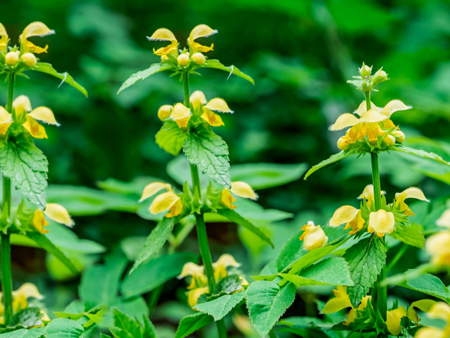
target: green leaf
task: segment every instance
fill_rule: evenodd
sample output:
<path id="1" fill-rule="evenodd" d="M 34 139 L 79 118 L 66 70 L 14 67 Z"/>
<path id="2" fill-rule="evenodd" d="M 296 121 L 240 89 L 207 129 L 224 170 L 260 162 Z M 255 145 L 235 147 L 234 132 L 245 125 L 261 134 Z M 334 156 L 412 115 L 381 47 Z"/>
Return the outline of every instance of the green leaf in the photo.
<path id="1" fill-rule="evenodd" d="M 289 283 L 281 287 L 276 283 L 265 281 L 257 281 L 250 285 L 247 290 L 247 307 L 249 311 L 249 315 L 254 327 L 263 337 L 268 334 L 271 329 L 286 310 L 293 302 L 295 297 L 296 291 L 295 284 Z"/>
<path id="2" fill-rule="evenodd" d="M 184 252 L 179 252 L 169 255 L 162 255 L 146 263 L 139 266 L 132 274 L 125 277 L 121 287 L 121 292 L 125 298 L 129 298 L 149 292 L 173 278 L 180 274 L 185 263 L 198 261 L 198 255 L 196 254 Z M 152 275 L 152 279 L 148 277 Z"/>
<path id="3" fill-rule="evenodd" d="M 439 162 L 450 166 L 450 163 L 442 159 L 439 155 L 421 150 L 418 150 L 413 148 L 402 146 L 398 146 L 393 148 L 393 150 L 401 152 L 408 154 L 410 154 L 425 158 L 434 160 Z"/>
<path id="4" fill-rule="evenodd" d="M 130 76 L 122 85 L 119 90 L 117 94 L 139 81 L 143 80 L 152 75 L 169 69 L 171 68 L 171 65 L 163 63 L 156 63 L 151 65 L 148 69 L 141 71 L 138 72 Z"/>
<path id="5" fill-rule="evenodd" d="M 281 274 L 282 277 L 295 284 L 296 287 L 299 287 L 315 285 L 338 285 L 353 286 L 354 283 L 350 275 L 349 266 L 343 258 L 333 257 L 335 258 L 328 258 L 313 265 L 300 272 L 301 275 L 285 274 Z"/>
<path id="6" fill-rule="evenodd" d="M 332 155 L 327 159 L 314 166 L 305 174 L 304 179 L 305 180 L 311 175 L 318 170 L 326 166 L 341 160 L 353 154 L 351 153 L 342 151 L 340 152 Z"/>
<path id="7" fill-rule="evenodd" d="M 57 247 L 44 235 L 36 232 L 36 233 L 32 232 L 28 232 L 26 236 L 31 239 L 43 249 L 49 253 L 54 256 L 60 261 L 75 274 L 78 274 L 79 272 L 78 268 L 74 265 L 73 261 L 69 258 Z"/>
<path id="8" fill-rule="evenodd" d="M 67 319 L 55 319 L 48 324 L 45 329 L 45 338 L 78 338 L 82 337 L 84 330 L 83 326 L 77 322 Z"/>
<path id="9" fill-rule="evenodd" d="M 40 149 L 35 146 L 32 142 L 21 135 L 15 138 L 10 138 L 0 150 L 0 163 L 3 175 L 10 178 L 12 182 L 16 187 L 20 188 L 25 197 L 42 209 L 45 209 L 46 203 L 47 174 L 48 170 L 48 162 L 45 156 Z"/>
<path id="10" fill-rule="evenodd" d="M 186 134 L 181 127 L 179 128 L 175 121 L 168 120 L 164 122 L 162 127 L 155 136 L 158 146 L 174 156 L 177 156 L 181 150 L 183 146 L 184 141 L 186 138 Z"/>
<path id="11" fill-rule="evenodd" d="M 416 278 L 411 280 L 409 280 L 401 286 L 433 296 L 448 302 L 450 301 L 450 293 L 448 289 L 442 282 L 439 278 L 430 274 L 426 273 Z"/>
<path id="12" fill-rule="evenodd" d="M 219 60 L 212 59 L 208 59 L 203 65 L 203 67 L 217 69 L 225 71 L 238 76 L 254 84 L 254 80 L 249 76 L 246 74 L 242 72 L 236 67 L 234 65 L 230 66 L 225 66 L 221 64 Z"/>
<path id="13" fill-rule="evenodd" d="M 282 271 L 288 266 L 297 260 L 305 254 L 302 250 L 303 246 L 303 242 L 299 240 L 300 237 L 304 230 L 300 230 L 300 231 L 292 236 L 285 244 L 281 250 L 276 260 L 277 271 Z"/>
<path id="14" fill-rule="evenodd" d="M 373 285 L 385 264 L 386 260 L 386 251 L 385 247 L 379 238 L 373 235 L 361 240 L 346 251 L 344 258 L 349 264 L 351 276 L 355 284 L 353 287 L 348 287 L 347 291 L 350 297 L 351 302 L 355 308 L 358 306 L 364 296 L 366 296 L 369 290 Z"/>
<path id="15" fill-rule="evenodd" d="M 38 62 L 35 67 L 31 69 L 37 71 L 51 75 L 61 80 L 62 80 L 61 84 L 66 83 L 73 87 L 82 93 L 88 98 L 88 94 L 85 88 L 83 87 L 72 78 L 73 77 L 66 72 L 64 73 L 59 73 L 55 70 L 51 64 L 47 63 Z"/>
<path id="16" fill-rule="evenodd" d="M 423 228 L 415 223 L 411 223 L 410 225 L 397 224 L 394 232 L 390 236 L 398 240 L 399 240 L 408 245 L 414 246 L 420 249 L 423 249 L 425 240 L 423 233 Z"/>
<path id="17" fill-rule="evenodd" d="M 131 337 L 136 338 L 142 337 L 141 328 L 140 323 L 135 320 L 134 320 L 128 316 L 124 313 L 115 308 L 113 308 L 113 310 L 114 326 L 123 330 L 131 335 Z"/>
<path id="18" fill-rule="evenodd" d="M 213 130 L 201 129 L 194 133 L 190 133 L 185 140 L 183 149 L 190 163 L 197 165 L 203 174 L 207 174 L 212 180 L 228 188 L 231 188 L 230 167 L 228 153 L 228 147 L 224 140 L 213 132 Z"/>
<path id="19" fill-rule="evenodd" d="M 181 320 L 176 333 L 175 338 L 183 338 L 188 336 L 194 332 L 207 325 L 215 321 L 212 316 L 207 315 L 203 313 L 197 313 L 192 315 L 185 317 Z"/>
<path id="20" fill-rule="evenodd" d="M 230 170 L 232 181 L 243 181 L 249 184 L 253 189 L 257 190 L 275 187 L 289 183 L 298 180 L 304 173 L 307 169 L 307 163 L 291 164 L 258 163 L 249 164 L 233 165 Z"/>
<path id="21" fill-rule="evenodd" d="M 236 212 L 234 210 L 224 209 L 220 209 L 219 208 L 218 213 L 228 218 L 228 219 L 245 228 L 253 233 L 270 245 L 274 248 L 274 245 L 271 239 L 258 227 L 254 225 L 241 216 Z"/>
<path id="22" fill-rule="evenodd" d="M 228 295 L 224 295 L 211 301 L 210 301 L 195 305 L 195 309 L 203 313 L 213 316 L 215 321 L 219 321 L 223 318 L 245 299 L 246 293 L 245 291 Z"/>
<path id="23" fill-rule="evenodd" d="M 218 282 L 215 289 L 214 290 L 215 294 L 222 294 L 220 293 L 230 294 L 239 290 L 243 289 L 241 282 L 240 276 L 236 274 L 232 274 L 225 277 Z"/>
<path id="24" fill-rule="evenodd" d="M 20 311 L 14 315 L 11 321 L 10 326 L 15 326 L 19 325 L 25 328 L 28 328 L 42 324 L 42 319 L 41 321 L 42 314 L 40 308 L 36 307 L 29 307 Z"/>
<path id="25" fill-rule="evenodd" d="M 136 260 L 130 272 L 130 274 L 134 272 L 140 265 L 149 261 L 152 257 L 155 254 L 163 247 L 172 231 L 175 224 L 179 221 L 180 217 L 167 218 L 165 216 L 164 219 L 160 222 L 156 226 L 148 237 L 145 244 L 143 249 Z"/>

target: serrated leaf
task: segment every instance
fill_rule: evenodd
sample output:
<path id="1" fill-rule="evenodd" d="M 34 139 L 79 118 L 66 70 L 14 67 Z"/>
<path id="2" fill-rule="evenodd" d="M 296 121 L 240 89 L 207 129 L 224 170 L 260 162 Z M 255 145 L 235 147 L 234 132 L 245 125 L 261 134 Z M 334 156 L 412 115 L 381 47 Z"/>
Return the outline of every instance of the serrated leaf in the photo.
<path id="1" fill-rule="evenodd" d="M 21 325 L 21 327 L 28 328 L 42 324 L 42 320 L 41 319 L 42 315 L 41 310 L 37 307 L 29 307 L 20 311 L 14 315 L 11 321 L 10 326 L 14 326 Z"/>
<path id="2" fill-rule="evenodd" d="M 160 222 L 156 226 L 148 237 L 145 244 L 143 249 L 136 260 L 130 272 L 130 274 L 137 269 L 140 265 L 149 261 L 152 257 L 155 254 L 163 247 L 172 231 L 175 224 L 179 221 L 180 217 L 165 218 Z"/>
<path id="3" fill-rule="evenodd" d="M 415 223 L 411 223 L 410 225 L 406 225 L 400 224 L 396 225 L 395 231 L 389 235 L 392 237 L 403 242 L 408 245 L 414 246 L 420 249 L 423 249 L 425 241 L 425 238 L 423 234 L 423 228 Z"/>
<path id="4" fill-rule="evenodd" d="M 45 209 L 46 203 L 47 174 L 48 168 L 48 162 L 42 151 L 33 144 L 31 140 L 27 140 L 24 136 L 9 139 L 0 150 L 0 164 L 4 176 L 9 177 L 14 185 L 20 189 L 25 197 L 42 209 Z"/>
<path id="5" fill-rule="evenodd" d="M 277 271 L 282 271 L 288 266 L 305 254 L 302 253 L 303 243 L 299 239 L 304 230 L 300 230 L 300 231 L 292 236 L 285 244 L 281 250 L 276 260 Z"/>
<path id="6" fill-rule="evenodd" d="M 326 166 L 339 161 L 353 154 L 351 153 L 342 151 L 340 152 L 332 155 L 327 159 L 322 161 L 318 164 L 309 169 L 309 171 L 305 174 L 304 179 L 305 180 L 311 175 L 318 170 Z"/>
<path id="7" fill-rule="evenodd" d="M 66 83 L 73 87 L 82 93 L 88 98 L 88 94 L 85 88 L 83 87 L 73 79 L 73 77 L 66 72 L 64 73 L 59 73 L 55 70 L 51 64 L 47 63 L 38 62 L 35 67 L 31 69 L 37 71 L 51 75 L 61 80 L 62 80 L 61 84 Z"/>
<path id="8" fill-rule="evenodd" d="M 174 156 L 177 156 L 181 150 L 183 146 L 184 141 L 186 137 L 186 134 L 181 127 L 180 129 L 177 124 L 173 121 L 165 121 L 162 127 L 155 136 L 158 146 Z"/>
<path id="9" fill-rule="evenodd" d="M 247 307 L 249 311 L 249 315 L 254 327 L 263 337 L 268 334 L 271 329 L 286 310 L 293 302 L 295 297 L 296 291 L 295 284 L 289 283 L 281 287 L 276 283 L 265 281 L 259 281 L 251 284 L 247 290 Z"/>
<path id="10" fill-rule="evenodd" d="M 228 147 L 224 140 L 219 136 L 215 134 L 212 130 L 205 129 L 201 129 L 194 133 L 190 133 L 185 140 L 183 147 L 184 152 L 188 158 L 189 162 L 198 166 L 202 173 L 206 174 L 214 181 L 228 188 L 231 188 L 230 167 L 228 153 Z"/>
<path id="11" fill-rule="evenodd" d="M 163 63 L 153 63 L 148 69 L 141 71 L 138 72 L 130 76 L 122 85 L 119 90 L 117 94 L 118 94 L 125 89 L 133 85 L 137 82 L 157 73 L 160 72 L 167 70 L 171 68 L 171 65 Z"/>
<path id="12" fill-rule="evenodd" d="M 45 329 L 45 338 L 79 338 L 83 335 L 84 329 L 82 325 L 77 322 L 67 319 L 55 319 L 48 324 Z"/>
<path id="13" fill-rule="evenodd" d="M 230 66 L 225 66 L 221 64 L 219 60 L 212 59 L 208 59 L 203 65 L 203 67 L 217 69 L 225 71 L 238 76 L 254 84 L 254 80 L 249 76 L 246 74 L 242 72 L 236 67 L 234 65 Z"/>
<path id="14" fill-rule="evenodd" d="M 393 150 L 409 154 L 418 156 L 424 158 L 431 159 L 450 166 L 450 163 L 442 159 L 439 155 L 421 150 L 415 149 L 410 147 L 402 146 L 398 146 L 393 148 Z"/>
<path id="15" fill-rule="evenodd" d="M 219 208 L 218 213 L 226 217 L 230 220 L 252 232 L 264 241 L 273 247 L 274 247 L 274 245 L 271 239 L 258 227 L 254 225 L 238 214 L 236 211 L 228 209 L 220 209 Z"/>
<path id="16" fill-rule="evenodd" d="M 126 314 L 120 311 L 116 308 L 113 308 L 113 312 L 114 326 L 123 330 L 131 335 L 131 337 L 137 338 L 142 337 L 140 323 L 126 315 Z"/>
<path id="17" fill-rule="evenodd" d="M 426 273 L 414 279 L 409 280 L 405 283 L 400 285 L 410 289 L 424 293 L 441 299 L 447 302 L 450 302 L 450 293 L 448 289 L 439 278 L 430 274 Z"/>
<path id="18" fill-rule="evenodd" d="M 227 294 L 231 294 L 236 291 L 243 290 L 241 283 L 242 282 L 239 275 L 237 274 L 233 274 L 225 277 L 218 282 L 214 290 L 215 295 L 210 296 L 208 300 L 218 298 L 219 295 Z"/>
<path id="19" fill-rule="evenodd" d="M 196 310 L 209 315 L 213 316 L 215 321 L 219 321 L 223 318 L 229 313 L 240 303 L 244 300 L 246 296 L 246 292 L 244 291 L 228 295 L 224 295 L 211 301 L 210 301 L 195 305 Z"/>
<path id="20" fill-rule="evenodd" d="M 55 257 L 70 269 L 74 273 L 76 274 L 80 273 L 78 269 L 70 258 L 69 258 L 57 247 L 43 234 L 31 232 L 27 232 L 27 236 L 31 239 L 43 249 Z"/>
<path id="21" fill-rule="evenodd" d="M 358 306 L 364 296 L 366 296 L 369 290 L 373 285 L 385 264 L 386 258 L 386 251 L 385 247 L 379 238 L 374 236 L 369 237 L 361 240 L 347 250 L 344 256 L 345 260 L 349 263 L 350 273 L 355 285 L 346 289 L 355 308 Z"/>
<path id="22" fill-rule="evenodd" d="M 181 320 L 176 333 L 175 338 L 183 338 L 188 336 L 194 332 L 207 325 L 215 321 L 212 316 L 207 315 L 203 313 L 197 313 L 192 315 L 185 317 Z"/>

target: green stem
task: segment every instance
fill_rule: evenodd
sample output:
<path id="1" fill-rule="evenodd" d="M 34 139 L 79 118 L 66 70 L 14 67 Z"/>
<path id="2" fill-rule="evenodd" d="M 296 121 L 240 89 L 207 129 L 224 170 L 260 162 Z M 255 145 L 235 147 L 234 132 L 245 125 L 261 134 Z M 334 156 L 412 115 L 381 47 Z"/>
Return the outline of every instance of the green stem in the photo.
<path id="1" fill-rule="evenodd" d="M 399 250 L 392 260 L 390 261 L 386 269 L 388 271 L 390 271 L 400 259 L 405 253 L 407 250 L 409 246 L 405 244 L 405 246 L 404 244 L 400 250 L 399 248 Z"/>
<path id="2" fill-rule="evenodd" d="M 371 108 L 371 102 L 370 95 L 370 91 L 364 93 L 366 102 L 367 110 L 370 110 Z"/>

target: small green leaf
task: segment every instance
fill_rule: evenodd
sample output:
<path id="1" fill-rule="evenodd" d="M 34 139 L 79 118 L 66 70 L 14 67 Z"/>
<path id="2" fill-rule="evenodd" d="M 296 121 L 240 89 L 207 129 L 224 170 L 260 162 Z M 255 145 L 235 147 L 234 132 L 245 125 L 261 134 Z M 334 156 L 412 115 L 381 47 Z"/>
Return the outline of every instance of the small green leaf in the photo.
<path id="1" fill-rule="evenodd" d="M 73 79 L 73 77 L 66 72 L 64 73 L 59 73 L 55 70 L 51 64 L 47 63 L 38 62 L 35 67 L 31 69 L 37 71 L 51 75 L 61 80 L 62 80 L 61 84 L 66 83 L 73 87 L 82 93 L 88 98 L 88 94 L 85 88 L 83 87 Z"/>
<path id="2" fill-rule="evenodd" d="M 84 330 L 83 326 L 77 322 L 67 319 L 55 319 L 48 324 L 45 329 L 45 338 L 78 338 L 82 337 Z"/>
<path id="3" fill-rule="evenodd" d="M 207 315 L 203 313 L 197 313 L 192 315 L 185 317 L 181 320 L 176 333 L 175 338 L 182 338 L 187 337 L 194 332 L 207 325 L 215 321 L 212 316 Z"/>
<path id="4" fill-rule="evenodd" d="M 253 79 L 249 76 L 246 74 L 242 72 L 236 67 L 234 65 L 230 66 L 225 66 L 221 64 L 219 60 L 211 59 L 207 59 L 203 66 L 204 67 L 217 69 L 225 71 L 238 76 L 252 83 L 253 84 L 255 84 Z"/>
<path id="5" fill-rule="evenodd" d="M 450 166 L 450 163 L 442 159 L 439 155 L 421 150 L 418 150 L 413 148 L 402 146 L 398 146 L 394 148 L 393 149 L 393 150 L 405 153 L 414 155 L 425 158 L 434 160 L 439 162 Z"/>
<path id="6" fill-rule="evenodd" d="M 395 231 L 389 235 L 392 237 L 403 242 L 408 245 L 414 246 L 420 249 L 423 249 L 425 240 L 423 233 L 423 228 L 415 223 L 411 223 L 410 225 L 406 225 L 400 224 L 396 225 Z"/>
<path id="7" fill-rule="evenodd" d="M 236 274 L 232 274 L 227 276 L 219 281 L 216 286 L 214 290 L 215 295 L 213 295 L 212 297 L 216 298 L 214 296 L 220 294 L 230 294 L 232 293 L 243 289 L 241 282 L 240 276 Z"/>
<path id="8" fill-rule="evenodd" d="M 135 338 L 142 337 L 141 331 L 141 327 L 140 323 L 133 319 L 128 316 L 124 313 L 115 308 L 113 308 L 113 312 L 114 326 L 123 330 L 130 334 L 131 336 Z"/>
<path id="9" fill-rule="evenodd" d="M 300 230 L 300 231 L 292 236 L 285 244 L 281 250 L 276 260 L 277 270 L 281 272 L 288 266 L 294 262 L 305 254 L 302 250 L 303 246 L 303 242 L 299 240 L 300 237 L 304 230 Z"/>
<path id="10" fill-rule="evenodd" d="M 318 170 L 330 164 L 334 163 L 343 159 L 353 154 L 351 153 L 350 153 L 342 151 L 340 152 L 332 155 L 327 159 L 314 166 L 305 174 L 304 179 L 305 180 L 311 175 Z"/>
<path id="11" fill-rule="evenodd" d="M 219 208 L 218 213 L 226 217 L 230 220 L 243 227 L 250 231 L 256 235 L 264 241 L 273 247 L 274 247 L 274 245 L 271 239 L 258 227 L 254 225 L 241 216 L 236 212 L 234 210 L 224 209 L 220 209 Z"/>
<path id="12" fill-rule="evenodd" d="M 163 63 L 156 63 L 151 65 L 148 69 L 141 71 L 138 72 L 130 76 L 122 85 L 119 90 L 117 94 L 139 81 L 143 80 L 152 75 L 169 69 L 171 68 L 171 65 Z"/>
<path id="13" fill-rule="evenodd" d="M 156 142 L 159 146 L 159 147 L 163 149 L 174 156 L 177 156 L 181 150 L 183 146 L 184 141 L 186 137 L 186 134 L 181 127 L 180 129 L 174 121 L 166 120 L 163 125 L 156 135 Z"/>
<path id="14" fill-rule="evenodd" d="M 47 174 L 48 168 L 48 162 L 42 151 L 33 144 L 32 140 L 28 139 L 25 136 L 21 135 L 17 137 L 9 139 L 0 150 L 0 164 L 4 176 L 9 177 L 14 185 L 21 189 L 22 193 L 33 203 L 42 209 L 45 209 L 46 203 Z"/>
<path id="15" fill-rule="evenodd" d="M 144 247 L 135 262 L 130 272 L 130 274 L 134 272 L 140 265 L 149 261 L 152 257 L 155 254 L 162 248 L 168 239 L 171 233 L 174 226 L 179 220 L 180 216 L 177 217 L 167 218 L 166 217 L 160 222 L 156 226 L 148 237 L 144 246 Z"/>
<path id="16" fill-rule="evenodd" d="M 369 290 L 373 285 L 385 264 L 386 260 L 386 248 L 378 237 L 373 235 L 361 240 L 346 251 L 344 258 L 349 264 L 351 276 L 355 284 L 354 286 L 348 287 L 347 291 L 350 297 L 351 302 L 355 308 L 358 306 L 364 296 L 366 296 Z"/>
<path id="17" fill-rule="evenodd" d="M 450 301 L 450 293 L 448 289 L 442 282 L 439 278 L 430 274 L 426 273 L 414 279 L 409 280 L 404 284 L 400 285 L 407 288 L 427 294 L 438 298 L 448 302 Z"/>
<path id="18" fill-rule="evenodd" d="M 223 318 L 245 299 L 246 294 L 244 291 L 228 295 L 224 295 L 211 301 L 210 301 L 195 305 L 195 309 L 205 314 L 213 316 L 215 321 L 219 321 Z"/>
<path id="19" fill-rule="evenodd" d="M 20 311 L 14 315 L 11 321 L 10 326 L 15 326 L 20 325 L 21 327 L 28 328 L 42 324 L 42 319 L 41 321 L 42 314 L 40 308 L 36 307 L 29 307 Z"/>
<path id="20" fill-rule="evenodd" d="M 281 287 L 276 283 L 265 281 L 257 281 L 250 285 L 247 290 L 247 306 L 249 311 L 249 315 L 254 327 L 263 337 L 266 336 L 286 310 L 293 302 L 295 297 L 296 291 L 295 284 L 289 283 Z"/>
<path id="21" fill-rule="evenodd" d="M 231 188 L 230 167 L 228 153 L 228 147 L 224 140 L 209 129 L 200 129 L 189 134 L 184 143 L 183 149 L 190 163 L 197 165 L 202 172 L 207 174 L 212 180 L 228 188 Z"/>

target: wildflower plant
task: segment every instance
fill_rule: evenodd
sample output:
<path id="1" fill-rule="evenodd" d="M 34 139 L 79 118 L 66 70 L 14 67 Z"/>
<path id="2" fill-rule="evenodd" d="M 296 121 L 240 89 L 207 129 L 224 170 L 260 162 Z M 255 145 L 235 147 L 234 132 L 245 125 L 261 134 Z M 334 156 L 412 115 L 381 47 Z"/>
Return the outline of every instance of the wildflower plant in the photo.
<path id="1" fill-rule="evenodd" d="M 6 105 L 0 107 L 0 163 L 3 179 L 2 206 L 0 220 L 1 242 L 1 260 L 2 304 L 0 313 L 1 331 L 10 331 L 14 329 L 42 326 L 49 321 L 49 317 L 38 308 L 28 306 L 27 298 L 42 299 L 42 296 L 33 284 L 25 284 L 16 291 L 13 291 L 11 271 L 11 246 L 10 239 L 12 234 L 24 235 L 56 257 L 74 272 L 78 270 L 71 260 L 51 242 L 46 235 L 49 219 L 72 228 L 74 224 L 68 212 L 63 206 L 53 203 L 46 204 L 46 197 L 48 162 L 42 151 L 34 143 L 34 139 L 48 138 L 44 124 L 59 126 L 51 109 L 47 107 L 38 107 L 34 109 L 28 97 L 22 95 L 15 97 L 15 83 L 18 76 L 28 78 L 26 72 L 35 71 L 48 74 L 60 79 L 69 84 L 87 96 L 86 90 L 81 86 L 67 73 L 59 73 L 48 63 L 39 62 L 38 55 L 47 52 L 48 46 L 40 47 L 28 39 L 55 34 L 43 22 L 33 22 L 26 27 L 19 38 L 18 44 L 12 45 L 5 28 L 0 22 L 0 75 L 4 75 L 8 87 Z M 21 192 L 13 195 L 12 187 Z"/>

